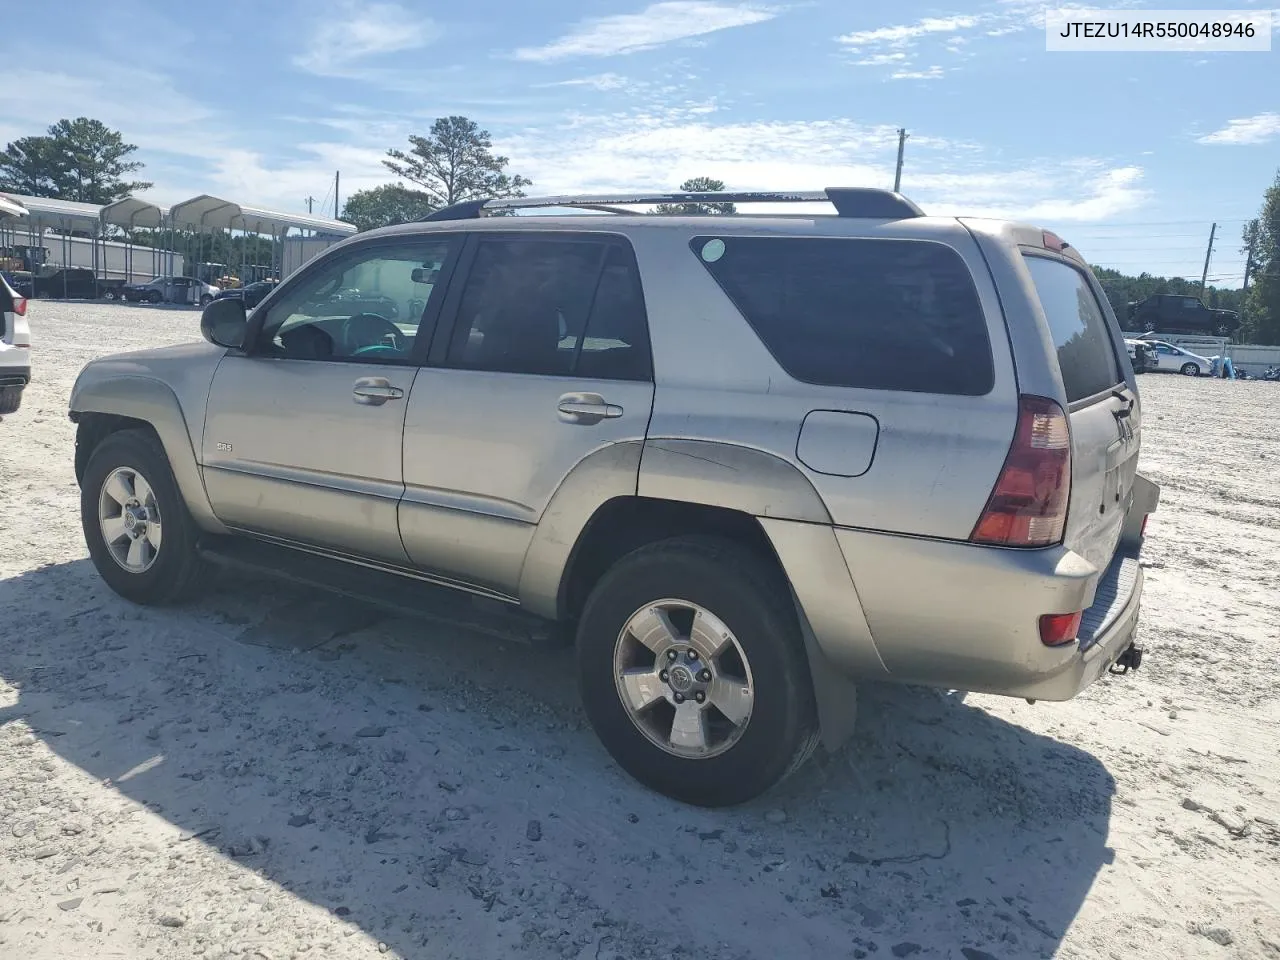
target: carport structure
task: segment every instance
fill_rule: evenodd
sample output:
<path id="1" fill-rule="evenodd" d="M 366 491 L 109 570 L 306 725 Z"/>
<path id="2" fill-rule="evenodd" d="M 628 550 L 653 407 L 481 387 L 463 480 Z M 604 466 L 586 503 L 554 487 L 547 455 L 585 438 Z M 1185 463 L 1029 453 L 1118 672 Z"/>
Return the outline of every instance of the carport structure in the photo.
<path id="1" fill-rule="evenodd" d="M 341 237 L 352 235 L 357 231 L 353 225 L 337 220 L 309 215 L 284 213 L 241 204 L 214 196 L 205 194 L 174 204 L 170 209 L 170 228 L 188 228 L 194 230 L 201 239 L 201 251 L 203 251 L 203 237 L 216 230 L 239 231 L 244 235 L 253 234 L 272 237 L 272 275 L 279 277 L 282 266 L 278 261 L 282 258 L 281 242 L 291 229 Z M 246 271 L 247 243 L 242 245 L 241 277 Z M 203 252 L 196 262 L 203 259 Z"/>
<path id="2" fill-rule="evenodd" d="M 57 199 L 10 195 L 4 200 L 26 210 L 27 214 L 21 227 L 16 226 L 16 221 L 9 221 L 13 225 L 6 228 L 6 235 L 0 245 L 11 246 L 21 242 L 20 237 L 25 237 L 27 246 L 40 247 L 44 245 L 45 231 L 51 227 L 61 232 L 57 239 L 61 245 L 62 263 L 71 263 L 72 231 L 88 233 L 92 246 L 93 269 L 97 272 L 98 262 L 97 240 L 100 232 L 99 207 L 95 205 Z M 65 295 L 68 279 L 65 271 L 63 277 Z"/>
<path id="3" fill-rule="evenodd" d="M 125 258 L 127 275 L 132 278 L 134 271 L 134 246 L 132 239 L 134 230 L 140 228 L 159 230 L 168 224 L 169 210 L 139 198 L 130 196 L 103 206 L 100 211 L 101 226 L 113 225 L 125 228 Z M 172 249 L 161 249 L 154 246 L 143 246 L 150 256 L 151 275 L 171 274 L 173 270 Z"/>

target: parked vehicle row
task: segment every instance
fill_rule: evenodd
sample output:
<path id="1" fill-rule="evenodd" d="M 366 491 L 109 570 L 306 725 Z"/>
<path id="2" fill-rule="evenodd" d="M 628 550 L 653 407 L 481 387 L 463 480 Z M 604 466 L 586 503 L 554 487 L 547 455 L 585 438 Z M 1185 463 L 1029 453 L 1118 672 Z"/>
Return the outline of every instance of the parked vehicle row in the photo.
<path id="1" fill-rule="evenodd" d="M 1070 699 L 1107 671 L 1139 667 L 1134 637 L 1144 580 L 1138 557 L 1159 489 L 1137 473 L 1142 406 L 1116 320 L 1086 262 L 1056 235 L 1021 224 L 925 216 L 914 204 L 885 190 L 835 189 L 819 194 L 716 194 L 528 199 L 459 204 L 419 222 L 365 233 L 328 249 L 272 290 L 250 315 L 242 298 L 214 299 L 201 318 L 207 342 L 96 359 L 79 374 L 70 399 L 84 534 L 97 571 L 118 594 L 140 603 L 172 603 L 205 586 L 208 562 L 287 575 L 408 607 L 434 585 L 495 600 L 532 631 L 573 633 L 577 677 L 590 722 L 616 761 L 642 783 L 688 802 L 718 806 L 750 799 L 798 768 L 821 739 L 834 746 L 850 733 L 857 680 L 885 680 L 1049 700 Z M 830 200 L 837 217 L 485 217 L 520 207 L 605 209 L 664 202 L 773 202 Z"/>

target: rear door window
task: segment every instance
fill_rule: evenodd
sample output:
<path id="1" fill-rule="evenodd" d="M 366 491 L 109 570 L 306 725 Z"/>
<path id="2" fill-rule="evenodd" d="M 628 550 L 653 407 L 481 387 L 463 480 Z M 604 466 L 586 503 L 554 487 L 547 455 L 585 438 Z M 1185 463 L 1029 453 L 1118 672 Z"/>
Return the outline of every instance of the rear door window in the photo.
<path id="1" fill-rule="evenodd" d="M 1063 380 L 1067 401 L 1073 403 L 1109 390 L 1123 381 L 1106 318 L 1084 274 L 1066 263 L 1040 256 L 1026 255 L 1025 260 L 1049 325 Z"/>
<path id="2" fill-rule="evenodd" d="M 981 396 L 994 386 L 994 371 L 986 320 L 970 272 L 958 252 L 942 244 L 928 241 L 846 238 L 704 237 L 693 239 L 692 249 L 786 372 L 798 380 L 821 385 L 939 394 Z"/>
<path id="3" fill-rule="evenodd" d="M 586 379 L 651 380 L 650 344 L 641 286 L 630 251 L 612 240 L 570 239 L 530 233 L 516 238 L 482 238 L 461 295 L 447 365 L 469 369 Z"/>

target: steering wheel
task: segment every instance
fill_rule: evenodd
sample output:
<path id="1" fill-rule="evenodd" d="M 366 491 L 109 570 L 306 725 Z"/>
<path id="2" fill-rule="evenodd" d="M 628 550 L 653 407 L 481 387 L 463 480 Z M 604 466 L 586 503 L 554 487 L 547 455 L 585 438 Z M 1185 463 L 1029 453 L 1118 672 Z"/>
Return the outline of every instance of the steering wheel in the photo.
<path id="1" fill-rule="evenodd" d="M 341 327 L 341 338 L 351 357 L 379 353 L 404 353 L 403 332 L 390 320 L 378 314 L 364 312 L 352 316 L 343 321 Z"/>

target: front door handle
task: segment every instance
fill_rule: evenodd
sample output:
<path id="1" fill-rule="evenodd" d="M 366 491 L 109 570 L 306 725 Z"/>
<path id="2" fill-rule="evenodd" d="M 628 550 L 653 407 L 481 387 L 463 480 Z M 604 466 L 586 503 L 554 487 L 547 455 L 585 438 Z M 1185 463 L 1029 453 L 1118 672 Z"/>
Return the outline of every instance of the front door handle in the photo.
<path id="1" fill-rule="evenodd" d="M 597 423 L 604 419 L 614 419 L 622 416 L 624 411 L 621 406 L 607 403 L 601 395 L 596 393 L 568 393 L 560 396 L 557 408 L 561 419 L 565 422 L 588 425 Z"/>
<path id="2" fill-rule="evenodd" d="M 404 391 L 392 385 L 387 379 L 379 377 L 359 378 L 353 386 L 352 392 L 355 403 L 365 405 L 381 405 L 392 399 L 401 399 L 404 395 Z"/>

